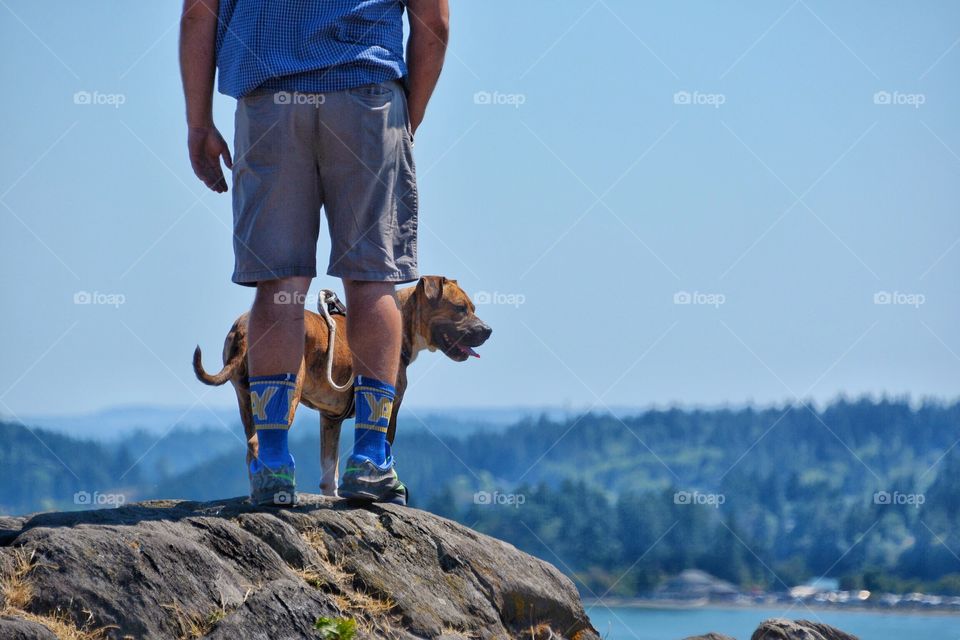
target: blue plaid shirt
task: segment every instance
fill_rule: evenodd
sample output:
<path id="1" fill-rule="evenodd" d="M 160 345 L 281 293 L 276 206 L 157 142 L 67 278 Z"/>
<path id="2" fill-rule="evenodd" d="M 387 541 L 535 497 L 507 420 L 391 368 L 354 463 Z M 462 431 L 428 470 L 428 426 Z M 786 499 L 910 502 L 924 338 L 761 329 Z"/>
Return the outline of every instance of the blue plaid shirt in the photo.
<path id="1" fill-rule="evenodd" d="M 220 0 L 218 29 L 216 45 L 220 92 L 238 98 L 257 90 L 313 92 L 338 91 L 363 85 L 402 78 L 407 74 L 403 56 L 403 31 L 402 18 L 406 0 Z"/>

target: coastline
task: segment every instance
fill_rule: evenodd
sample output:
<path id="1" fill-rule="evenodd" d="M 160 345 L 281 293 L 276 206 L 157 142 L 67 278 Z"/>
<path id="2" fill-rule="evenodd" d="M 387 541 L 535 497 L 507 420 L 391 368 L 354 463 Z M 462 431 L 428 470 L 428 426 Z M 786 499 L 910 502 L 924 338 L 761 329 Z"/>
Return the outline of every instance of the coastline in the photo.
<path id="1" fill-rule="evenodd" d="M 912 608 L 897 608 L 857 605 L 843 606 L 832 606 L 815 603 L 772 602 L 768 603 L 740 602 L 720 602 L 705 600 L 686 601 L 636 598 L 601 599 L 591 598 L 581 598 L 585 608 L 627 608 L 657 610 L 691 610 L 712 609 L 735 610 L 766 610 L 782 608 L 794 611 L 834 612 L 860 614 L 953 617 L 960 617 L 960 609 L 952 609 L 941 607 L 934 607 L 926 609 Z"/>

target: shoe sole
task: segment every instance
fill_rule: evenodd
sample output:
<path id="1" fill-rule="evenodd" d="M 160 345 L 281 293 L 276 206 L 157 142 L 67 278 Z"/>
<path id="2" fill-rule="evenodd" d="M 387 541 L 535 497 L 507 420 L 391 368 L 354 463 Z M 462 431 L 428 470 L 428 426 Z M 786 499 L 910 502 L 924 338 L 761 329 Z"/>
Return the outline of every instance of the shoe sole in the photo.
<path id="1" fill-rule="evenodd" d="M 260 507 L 295 507 L 300 503 L 299 494 L 293 493 L 291 498 L 288 493 L 282 492 L 276 492 L 271 496 L 258 500 L 251 496 L 250 500 L 251 504 Z"/>
<path id="2" fill-rule="evenodd" d="M 338 492 L 338 497 L 348 500 L 352 500 L 370 502 L 379 502 L 385 504 L 393 504 L 401 506 L 407 506 L 407 502 L 405 498 L 401 497 L 394 489 L 387 491 L 382 494 L 375 494 L 368 491 L 361 490 L 353 491 L 345 491 L 341 489 Z"/>
<path id="3" fill-rule="evenodd" d="M 338 492 L 339 497 L 349 500 L 357 500 L 371 502 L 382 499 L 380 495 L 361 490 L 355 491 L 347 491 L 341 488 Z"/>
<path id="4" fill-rule="evenodd" d="M 386 498 L 394 496 L 398 487 L 395 485 L 378 486 L 374 485 L 365 487 L 361 486 L 357 486 L 349 487 L 341 485 L 338 489 L 338 495 L 343 498 L 348 499 L 370 501 L 385 501 Z"/>

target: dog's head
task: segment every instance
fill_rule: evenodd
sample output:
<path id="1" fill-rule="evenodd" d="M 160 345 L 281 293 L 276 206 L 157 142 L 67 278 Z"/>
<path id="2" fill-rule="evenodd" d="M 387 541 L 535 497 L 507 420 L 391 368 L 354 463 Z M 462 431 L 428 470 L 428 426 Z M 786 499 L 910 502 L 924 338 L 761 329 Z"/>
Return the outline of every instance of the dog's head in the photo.
<path id="1" fill-rule="evenodd" d="M 480 357 L 473 348 L 483 344 L 491 335 L 492 329 L 475 315 L 475 305 L 467 294 L 458 286 L 457 281 L 441 276 L 424 276 L 419 280 L 413 295 L 417 297 L 420 311 L 420 329 L 421 337 L 426 340 L 428 349 L 441 351 L 454 361 L 461 362 L 472 356 Z"/>

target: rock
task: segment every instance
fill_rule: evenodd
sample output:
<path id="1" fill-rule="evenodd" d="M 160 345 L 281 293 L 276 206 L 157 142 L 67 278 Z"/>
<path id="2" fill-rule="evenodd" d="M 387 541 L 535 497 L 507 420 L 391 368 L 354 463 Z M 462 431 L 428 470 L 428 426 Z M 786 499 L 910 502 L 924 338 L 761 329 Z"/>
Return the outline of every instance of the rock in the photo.
<path id="1" fill-rule="evenodd" d="M 21 528 L 25 518 L 21 517 L 14 517 L 0 516 L 0 546 L 7 545 L 14 538 Z"/>
<path id="2" fill-rule="evenodd" d="M 0 638 L 7 640 L 57 640 L 57 636 L 51 631 L 41 624 L 34 622 L 18 618 L 4 616 L 0 618 Z"/>
<path id="3" fill-rule="evenodd" d="M 256 508 L 239 498 L 211 502 L 153 501 L 104 510 L 40 514 L 24 518 L 6 518 L 0 525 L 0 572 L 5 580 L 29 557 L 29 564 L 20 576 L 30 585 L 28 603 L 7 607 L 0 614 L 69 623 L 88 631 L 102 629 L 105 637 L 255 639 L 318 638 L 313 626 L 318 617 L 354 619 L 358 638 L 434 639 L 439 638 L 567 638 L 571 640 L 600 640 L 585 613 L 572 582 L 553 567 L 505 543 L 421 510 L 379 504 L 360 507 L 326 497 L 301 494 L 301 505 L 288 509 Z M 31 625 L 36 623 L 3 618 L 0 624 Z M 51 637 L 9 634 L 0 626 L 0 637 Z"/>
<path id="4" fill-rule="evenodd" d="M 704 635 L 693 636 L 683 639 L 686 640 L 737 640 L 727 635 L 711 632 L 710 632 Z"/>
<path id="5" fill-rule="evenodd" d="M 851 635 L 825 624 L 802 620 L 793 621 L 775 618 L 764 621 L 751 636 L 751 640 L 859 640 L 856 636 Z"/>

